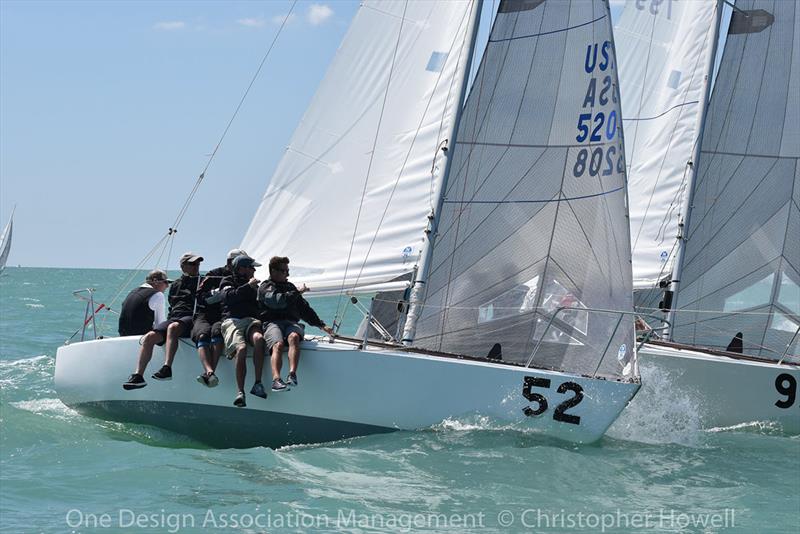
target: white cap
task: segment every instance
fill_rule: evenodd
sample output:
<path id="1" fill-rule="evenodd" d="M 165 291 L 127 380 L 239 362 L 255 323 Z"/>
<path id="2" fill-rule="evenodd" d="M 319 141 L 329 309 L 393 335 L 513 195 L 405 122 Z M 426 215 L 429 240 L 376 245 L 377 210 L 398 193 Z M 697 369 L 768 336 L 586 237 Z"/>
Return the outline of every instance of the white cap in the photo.
<path id="1" fill-rule="evenodd" d="M 228 261 L 232 260 L 238 256 L 242 255 L 246 256 L 248 255 L 244 250 L 240 249 L 233 249 L 228 252 L 226 260 L 227 259 Z"/>

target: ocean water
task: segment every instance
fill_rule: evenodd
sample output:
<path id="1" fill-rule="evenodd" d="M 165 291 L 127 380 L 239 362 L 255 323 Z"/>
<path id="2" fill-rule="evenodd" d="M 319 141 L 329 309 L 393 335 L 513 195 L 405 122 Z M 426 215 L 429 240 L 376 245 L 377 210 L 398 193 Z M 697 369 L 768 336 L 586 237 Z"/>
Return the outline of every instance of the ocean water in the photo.
<path id="1" fill-rule="evenodd" d="M 645 428 L 633 426 L 623 416 L 598 444 L 578 446 L 511 429 L 479 416 L 443 421 L 431 428 L 280 449 L 219 450 L 207 448 L 186 438 L 151 427 L 108 422 L 82 416 L 60 403 L 52 385 L 56 350 L 83 322 L 83 304 L 72 297 L 73 289 L 96 287 L 98 303 L 110 298 L 129 273 L 111 270 L 8 268 L 0 278 L 0 530 L 8 532 L 603 532 L 800 532 L 800 437 L 784 435 L 777 427 L 757 422 L 728 429 L 699 430 L 691 405 L 652 406 L 652 423 Z M 335 299 L 314 304 L 322 316 L 330 317 Z M 115 331 L 116 316 L 108 317 L 107 332 Z M 351 313 L 350 326 L 358 319 Z"/>

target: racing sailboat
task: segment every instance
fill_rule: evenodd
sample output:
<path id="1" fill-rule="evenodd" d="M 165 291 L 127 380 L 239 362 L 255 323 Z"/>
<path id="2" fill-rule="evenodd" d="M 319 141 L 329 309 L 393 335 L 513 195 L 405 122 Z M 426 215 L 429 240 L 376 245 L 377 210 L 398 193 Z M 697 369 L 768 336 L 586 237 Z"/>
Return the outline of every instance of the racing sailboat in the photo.
<path id="1" fill-rule="evenodd" d="M 15 208 L 13 208 L 9 220 L 0 236 L 0 273 L 2 273 L 5 268 L 10 251 L 12 239 L 13 227 L 13 217 Z"/>
<path id="2" fill-rule="evenodd" d="M 692 398 L 704 427 L 725 427 L 752 422 L 776 421 L 788 432 L 800 432 L 800 412 L 796 395 L 800 372 L 800 165 L 800 7 L 794 2 L 738 0 L 733 10 L 713 91 L 711 85 L 723 4 L 716 0 L 692 2 L 628 2 L 615 29 L 626 130 L 626 152 L 630 184 L 634 284 L 637 310 L 649 313 L 667 312 L 670 326 L 665 339 L 645 344 L 640 352 L 643 375 L 660 374 L 671 387 L 644 388 L 635 402 L 643 406 L 659 404 L 655 397 Z"/>
<path id="3" fill-rule="evenodd" d="M 319 442 L 379 432 L 430 427 L 449 417 L 481 414 L 520 428 L 578 442 L 599 440 L 640 387 L 634 337 L 623 137 L 609 9 L 605 0 L 502 0 L 468 97 L 467 88 L 481 2 L 468 0 L 387 2 L 364 1 L 274 175 L 241 245 L 259 261 L 279 253 L 291 257 L 293 281 L 311 286 L 316 294 L 347 294 L 408 287 L 409 303 L 399 336 L 388 339 L 310 337 L 304 343 L 301 385 L 284 394 L 249 399 L 245 409 L 233 407 L 233 366 L 219 365 L 220 388 L 198 388 L 195 349 L 182 344 L 173 366 L 173 381 L 125 392 L 118 383 L 134 364 L 138 351 L 138 337 L 98 339 L 59 347 L 54 378 L 59 396 L 68 406 L 99 417 L 151 424 L 183 433 L 215 446 L 282 445 Z"/>

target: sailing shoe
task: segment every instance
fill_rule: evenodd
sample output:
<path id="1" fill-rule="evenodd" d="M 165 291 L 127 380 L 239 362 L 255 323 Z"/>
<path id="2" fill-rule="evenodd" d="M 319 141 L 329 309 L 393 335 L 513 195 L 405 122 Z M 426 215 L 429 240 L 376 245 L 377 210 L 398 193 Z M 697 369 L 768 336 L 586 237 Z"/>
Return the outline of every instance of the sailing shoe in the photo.
<path id="1" fill-rule="evenodd" d="M 128 390 L 139 389 L 145 387 L 147 384 L 142 375 L 134 373 L 129 377 L 128 381 L 123 384 L 123 389 Z"/>
<path id="2" fill-rule="evenodd" d="M 217 376 L 212 372 L 210 373 L 205 373 L 197 377 L 197 381 L 202 384 L 210 388 L 217 386 L 219 384 L 219 380 Z"/>
<path id="3" fill-rule="evenodd" d="M 278 378 L 273 380 L 271 388 L 273 392 L 279 392 L 288 391 L 289 389 L 287 385 L 281 378 Z"/>
<path id="4" fill-rule="evenodd" d="M 158 380 L 172 380 L 172 372 L 170 366 L 163 365 L 160 370 L 153 374 L 151 378 Z"/>
<path id="5" fill-rule="evenodd" d="M 289 386 L 296 387 L 298 386 L 298 381 L 296 373 L 289 373 L 287 378 Z"/>
<path id="6" fill-rule="evenodd" d="M 233 406 L 241 407 L 245 407 L 246 405 L 245 395 L 243 391 L 239 391 L 233 403 L 235 405 Z"/>
<path id="7" fill-rule="evenodd" d="M 261 398 L 265 399 L 267 398 L 267 394 L 263 385 L 261 381 L 256 382 L 250 391 L 250 393 Z"/>

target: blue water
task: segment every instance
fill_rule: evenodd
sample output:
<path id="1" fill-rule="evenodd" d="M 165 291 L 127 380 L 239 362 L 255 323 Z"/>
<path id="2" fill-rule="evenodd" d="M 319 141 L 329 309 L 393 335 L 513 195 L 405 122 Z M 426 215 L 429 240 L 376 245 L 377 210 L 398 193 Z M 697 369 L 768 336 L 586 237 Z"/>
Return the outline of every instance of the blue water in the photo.
<path id="1" fill-rule="evenodd" d="M 8 268 L 0 278 L 0 530 L 8 532 L 413 532 L 798 532 L 800 523 L 800 439 L 760 422 L 711 432 L 696 429 L 691 406 L 652 406 L 652 424 L 645 428 L 632 427 L 623 417 L 600 442 L 585 447 L 549 440 L 478 417 L 444 421 L 430 428 L 285 449 L 214 450 L 157 428 L 107 422 L 82 416 L 61 404 L 53 388 L 55 350 L 81 326 L 84 305 L 72 297 L 71 290 L 94 286 L 99 302 L 108 301 L 129 273 L 111 270 Z M 314 305 L 328 320 L 336 305 L 335 298 Z M 115 331 L 116 316 L 108 317 L 107 332 Z M 351 313 L 348 319 L 350 327 L 359 319 Z"/>

